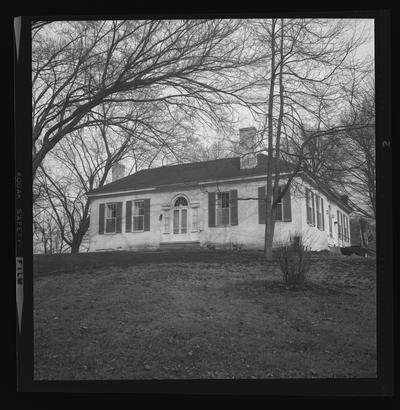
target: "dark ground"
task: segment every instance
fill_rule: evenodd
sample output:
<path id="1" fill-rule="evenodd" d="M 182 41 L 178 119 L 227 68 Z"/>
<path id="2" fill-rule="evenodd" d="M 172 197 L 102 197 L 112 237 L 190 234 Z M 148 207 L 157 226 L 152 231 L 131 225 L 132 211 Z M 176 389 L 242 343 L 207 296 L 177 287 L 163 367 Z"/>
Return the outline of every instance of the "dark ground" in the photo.
<path id="1" fill-rule="evenodd" d="M 302 290 L 290 291 L 282 285 L 278 264 L 264 262 L 261 251 L 186 251 L 182 252 L 113 252 L 71 255 L 35 256 L 34 307 L 34 324 L 35 380 L 56 380 L 248 378 L 321 378 L 376 377 L 375 259 L 314 254 L 306 285 Z"/>

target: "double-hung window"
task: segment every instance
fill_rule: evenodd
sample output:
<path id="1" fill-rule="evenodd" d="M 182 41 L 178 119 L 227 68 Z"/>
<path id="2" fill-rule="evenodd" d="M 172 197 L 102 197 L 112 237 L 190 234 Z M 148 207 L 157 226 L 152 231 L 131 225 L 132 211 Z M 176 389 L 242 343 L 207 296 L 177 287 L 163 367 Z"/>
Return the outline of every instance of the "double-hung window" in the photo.
<path id="1" fill-rule="evenodd" d="M 216 225 L 218 226 L 225 225 L 229 225 L 230 221 L 230 213 L 229 192 L 217 192 L 216 195 L 217 195 L 216 200 Z"/>
<path id="2" fill-rule="evenodd" d="M 144 201 L 142 200 L 140 201 L 134 201 L 133 214 L 133 231 L 143 231 L 144 229 Z"/>
<path id="3" fill-rule="evenodd" d="M 332 233 L 333 235 L 332 228 L 332 221 L 331 208 L 331 204 L 328 205 L 329 219 L 329 235 L 332 239 Z"/>
<path id="4" fill-rule="evenodd" d="M 115 233 L 116 231 L 117 210 L 116 208 L 117 204 L 115 203 L 108 203 L 107 205 L 106 203 L 105 224 L 105 232 L 108 233 Z"/>

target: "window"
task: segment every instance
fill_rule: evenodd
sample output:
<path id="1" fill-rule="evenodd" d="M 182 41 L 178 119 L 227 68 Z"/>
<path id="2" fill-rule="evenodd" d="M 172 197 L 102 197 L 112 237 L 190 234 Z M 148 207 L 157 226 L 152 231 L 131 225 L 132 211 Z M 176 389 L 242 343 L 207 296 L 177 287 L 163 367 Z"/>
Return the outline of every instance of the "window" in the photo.
<path id="1" fill-rule="evenodd" d="M 332 221 L 331 210 L 331 206 L 329 203 L 328 207 L 329 217 L 329 234 L 332 239 Z"/>
<path id="2" fill-rule="evenodd" d="M 218 226 L 225 225 L 229 225 L 230 221 L 229 220 L 230 213 L 229 204 L 229 192 L 217 192 L 216 203 L 216 225 Z"/>
<path id="3" fill-rule="evenodd" d="M 108 203 L 110 204 L 106 204 L 105 226 L 106 227 L 105 232 L 108 233 L 115 233 L 116 231 L 116 224 L 117 214 L 116 203 Z"/>
<path id="4" fill-rule="evenodd" d="M 192 208 L 191 212 L 192 214 L 192 231 L 198 231 L 198 208 Z"/>
<path id="5" fill-rule="evenodd" d="M 133 216 L 133 231 L 143 231 L 144 229 L 144 201 L 135 201 L 134 203 Z"/>
<path id="6" fill-rule="evenodd" d="M 186 198 L 185 198 L 181 196 L 177 198 L 174 204 L 174 207 L 184 206 L 188 206 L 188 202 L 187 202 Z"/>
<path id="7" fill-rule="evenodd" d="M 169 233 L 169 212 L 165 212 L 163 217 L 164 219 L 164 233 Z"/>

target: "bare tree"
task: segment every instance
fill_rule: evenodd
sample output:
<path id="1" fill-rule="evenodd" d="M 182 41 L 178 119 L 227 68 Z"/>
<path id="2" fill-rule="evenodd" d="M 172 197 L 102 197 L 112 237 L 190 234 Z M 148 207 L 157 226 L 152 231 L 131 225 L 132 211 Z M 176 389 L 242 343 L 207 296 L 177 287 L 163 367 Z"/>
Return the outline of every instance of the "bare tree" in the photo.
<path id="1" fill-rule="evenodd" d="M 68 246 L 64 241 L 61 235 L 60 229 L 60 225 L 65 226 L 66 222 L 65 217 L 61 220 L 57 220 L 56 216 L 46 199 L 46 195 L 43 186 L 38 199 L 34 204 L 33 211 L 33 249 L 34 253 L 42 253 L 46 254 L 61 253 L 65 251 Z"/>
<path id="2" fill-rule="evenodd" d="M 355 121 L 366 125 L 364 129 L 353 129 L 350 125 L 346 134 L 346 157 L 345 166 L 347 170 L 345 177 L 338 181 L 338 185 L 351 199 L 356 212 L 365 217 L 376 220 L 376 168 L 375 145 L 375 101 L 373 88 L 365 90 L 361 95 L 361 99 L 355 108 L 343 121 L 345 125 L 351 124 Z"/>
<path id="3" fill-rule="evenodd" d="M 341 126 L 339 113 L 345 110 L 352 90 L 344 86 L 351 82 L 353 88 L 357 86 L 351 74 L 357 73 L 361 76 L 366 71 L 360 61 L 354 58 L 354 52 L 362 43 L 363 38 L 355 36 L 343 21 L 332 21 L 313 19 L 273 19 L 258 22 L 254 25 L 256 41 L 260 44 L 264 42 L 269 48 L 265 55 L 268 66 L 260 80 L 261 89 L 268 90 L 267 104 L 258 104 L 265 119 L 261 134 L 268 154 L 266 190 L 266 199 L 265 255 L 267 260 L 271 260 L 277 203 L 281 200 L 299 172 L 307 171 L 306 160 L 314 157 L 312 153 L 318 139 L 327 141 L 330 137 L 339 135 L 350 127 L 355 130 L 364 127 L 355 121 Z M 280 191 L 278 190 L 281 177 L 281 165 L 287 159 L 292 165 L 289 176 Z"/>
<path id="4" fill-rule="evenodd" d="M 176 121 L 166 122 L 162 113 L 158 112 L 156 107 L 148 111 L 142 104 L 137 112 L 121 113 L 120 107 L 108 106 L 106 110 L 104 105 L 90 115 L 102 116 L 106 122 L 99 122 L 73 132 L 64 138 L 49 154 L 39 168 L 38 181 L 38 190 L 43 192 L 42 201 L 46 201 L 54 214 L 63 240 L 69 247 L 72 253 L 79 252 L 83 240 L 88 231 L 90 214 L 90 203 L 86 195 L 89 191 L 101 187 L 109 181 L 110 172 L 115 164 L 122 161 L 128 169 L 128 173 L 150 167 L 154 164 L 167 158 L 173 161 L 179 155 L 182 145 L 186 145 L 184 137 L 185 128 L 180 128 Z"/>
<path id="5" fill-rule="evenodd" d="M 241 69 L 247 65 L 250 59 L 249 53 L 245 51 L 244 34 L 239 36 L 240 20 L 134 20 L 130 21 L 71 21 L 46 24 L 34 23 L 33 28 L 32 60 L 33 108 L 33 177 L 48 153 L 68 134 L 103 121 L 101 117 L 91 115 L 95 109 L 103 104 L 138 104 L 158 102 L 166 113 L 172 109 L 178 109 L 187 116 L 194 116 L 204 121 L 220 123 L 224 116 L 226 105 L 230 100 L 244 105 L 241 95 L 245 87 L 245 76 Z"/>

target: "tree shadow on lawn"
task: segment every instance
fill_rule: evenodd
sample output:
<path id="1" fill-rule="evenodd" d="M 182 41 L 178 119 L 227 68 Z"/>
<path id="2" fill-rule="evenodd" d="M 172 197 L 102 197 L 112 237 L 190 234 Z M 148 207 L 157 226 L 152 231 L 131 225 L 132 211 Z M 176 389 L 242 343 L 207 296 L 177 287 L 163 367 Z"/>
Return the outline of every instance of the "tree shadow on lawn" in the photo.
<path id="1" fill-rule="evenodd" d="M 344 291 L 342 286 L 322 284 L 309 281 L 306 281 L 301 287 L 291 288 L 285 285 L 281 280 L 275 279 L 259 279 L 257 280 L 251 280 L 237 281 L 234 285 L 235 289 L 241 292 L 256 294 L 265 294 L 265 292 L 292 297 L 305 296 L 329 296 L 352 295 L 352 293 Z"/>

